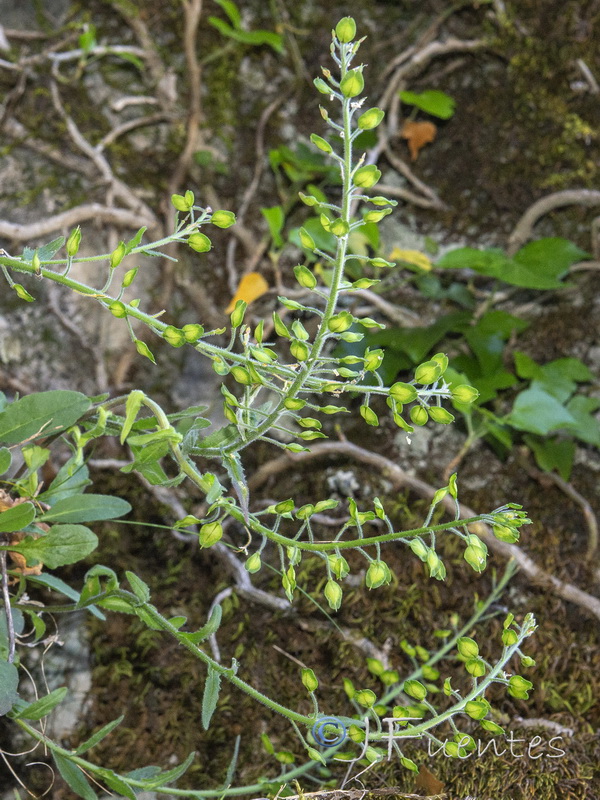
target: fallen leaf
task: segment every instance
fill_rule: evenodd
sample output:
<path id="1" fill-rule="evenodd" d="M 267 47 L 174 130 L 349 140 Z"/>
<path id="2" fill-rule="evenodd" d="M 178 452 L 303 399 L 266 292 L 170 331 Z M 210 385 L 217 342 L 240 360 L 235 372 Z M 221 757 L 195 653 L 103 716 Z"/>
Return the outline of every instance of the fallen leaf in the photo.
<path id="1" fill-rule="evenodd" d="M 445 784 L 437 779 L 422 763 L 419 769 L 419 773 L 415 782 L 415 788 L 424 790 L 427 797 L 441 794 L 443 792 Z"/>
<path id="2" fill-rule="evenodd" d="M 388 260 L 393 261 L 402 261 L 415 266 L 424 271 L 431 271 L 432 267 L 432 263 L 428 256 L 420 251 L 414 250 L 402 250 L 394 247 L 388 256 Z"/>
<path id="3" fill-rule="evenodd" d="M 434 141 L 438 129 L 434 123 L 427 121 L 419 121 L 407 120 L 403 125 L 401 132 L 401 137 L 407 140 L 412 162 L 416 160 L 421 149 L 428 143 Z"/>
<path id="4" fill-rule="evenodd" d="M 256 272 L 250 272 L 242 277 L 235 294 L 225 311 L 226 315 L 233 311 L 238 300 L 243 300 L 248 304 L 264 294 L 268 291 L 269 287 L 268 283 L 262 275 Z"/>

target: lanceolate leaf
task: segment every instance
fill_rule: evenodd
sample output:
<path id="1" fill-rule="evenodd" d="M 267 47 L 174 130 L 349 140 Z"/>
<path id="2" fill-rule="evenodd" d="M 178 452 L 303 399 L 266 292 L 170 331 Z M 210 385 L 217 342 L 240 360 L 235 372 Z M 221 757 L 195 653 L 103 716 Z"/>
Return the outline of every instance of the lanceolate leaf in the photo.
<path id="1" fill-rule="evenodd" d="M 94 494 L 81 494 L 58 500 L 49 511 L 39 517 L 39 521 L 67 523 L 96 521 L 117 518 L 123 516 L 131 511 L 131 505 L 121 498 Z"/>
<path id="2" fill-rule="evenodd" d="M 86 752 L 97 744 L 114 730 L 124 719 L 124 715 L 121 716 L 105 725 L 96 732 L 78 747 L 75 752 L 78 756 Z"/>
<path id="3" fill-rule="evenodd" d="M 30 703 L 26 707 L 21 709 L 15 716 L 15 718 L 21 718 L 36 721 L 41 719 L 48 715 L 64 698 L 68 691 L 66 687 L 60 687 L 34 702 Z"/>
<path id="4" fill-rule="evenodd" d="M 206 731 L 209 727 L 211 719 L 217 704 L 220 687 L 220 673 L 209 666 L 204 692 L 202 706 L 202 725 Z"/>
<path id="5" fill-rule="evenodd" d="M 60 773 L 64 780 L 75 793 L 84 800 L 97 800 L 97 796 L 91 787 L 80 768 L 65 757 L 53 751 L 53 758 Z"/>

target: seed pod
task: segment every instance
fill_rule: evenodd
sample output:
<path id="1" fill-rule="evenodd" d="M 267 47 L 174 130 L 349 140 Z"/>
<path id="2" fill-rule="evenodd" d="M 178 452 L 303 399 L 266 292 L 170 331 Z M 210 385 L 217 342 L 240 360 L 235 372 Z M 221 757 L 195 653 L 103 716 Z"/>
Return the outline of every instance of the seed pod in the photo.
<path id="1" fill-rule="evenodd" d="M 187 324 L 183 326 L 182 331 L 184 334 L 186 341 L 191 343 L 197 341 L 204 333 L 204 327 L 199 324 Z"/>
<path id="2" fill-rule="evenodd" d="M 348 71 L 342 79 L 340 83 L 340 90 L 345 98 L 352 98 L 360 95 L 364 88 L 364 79 L 362 73 L 362 68 L 357 68 Z"/>
<path id="3" fill-rule="evenodd" d="M 163 332 L 163 337 L 171 346 L 176 347 L 181 347 L 186 343 L 186 339 L 183 331 L 173 326 L 167 326 Z"/>
<path id="4" fill-rule="evenodd" d="M 110 259 L 110 268 L 115 269 L 121 262 L 125 256 L 126 252 L 126 244 L 122 241 L 120 243 L 111 254 Z"/>
<path id="5" fill-rule="evenodd" d="M 253 574 L 257 572 L 261 569 L 261 559 L 260 554 L 257 552 L 253 554 L 246 560 L 245 565 L 246 570 L 250 573 Z"/>
<path id="6" fill-rule="evenodd" d="M 337 24 L 335 30 L 335 35 L 340 43 L 348 43 L 352 41 L 356 34 L 356 25 L 355 20 L 351 17 L 347 16 L 342 18 Z"/>
<path id="7" fill-rule="evenodd" d="M 385 115 L 384 111 L 376 107 L 364 111 L 359 117 L 357 121 L 358 128 L 365 130 L 370 130 L 376 128 L 382 121 Z"/>
<path id="8" fill-rule="evenodd" d="M 428 409 L 429 416 L 432 420 L 437 423 L 444 424 L 448 424 L 454 421 L 455 417 L 449 412 L 444 408 L 440 406 L 433 406 Z"/>
<path id="9" fill-rule="evenodd" d="M 332 146 L 323 138 L 313 133 L 310 137 L 311 142 L 320 150 L 328 154 L 333 152 Z"/>
<path id="10" fill-rule="evenodd" d="M 430 360 L 430 361 L 425 362 L 418 366 L 415 371 L 415 378 L 416 382 L 425 385 L 433 384 L 442 374 L 442 368 L 437 361 Z"/>
<path id="11" fill-rule="evenodd" d="M 391 397 L 398 402 L 404 404 L 414 401 L 417 397 L 417 392 L 414 386 L 408 383 L 396 382 L 390 388 L 389 392 Z"/>
<path id="12" fill-rule="evenodd" d="M 189 236 L 187 243 L 190 247 L 190 248 L 199 253 L 202 253 L 210 251 L 212 244 L 210 239 L 205 235 L 201 233 L 194 233 Z"/>
<path id="13" fill-rule="evenodd" d="M 313 670 L 309 668 L 303 668 L 302 671 L 302 675 L 301 679 L 304 686 L 309 692 L 313 693 L 317 689 L 319 684 L 317 679 Z"/>
<path id="14" fill-rule="evenodd" d="M 68 256 L 72 258 L 76 255 L 79 249 L 81 240 L 81 229 L 78 225 L 78 227 L 72 231 L 67 240 L 66 245 L 66 251 Z"/>
<path id="15" fill-rule="evenodd" d="M 381 171 L 375 165 L 367 165 L 362 167 L 361 167 L 354 173 L 353 180 L 354 184 L 358 187 L 365 188 L 371 188 L 381 179 Z"/>
<path id="16" fill-rule="evenodd" d="M 324 595 L 331 609 L 337 611 L 340 607 L 342 602 L 343 592 L 338 583 L 335 580 L 331 579 L 327 581 L 324 591 Z"/>
<path id="17" fill-rule="evenodd" d="M 233 212 L 225 210 L 218 210 L 212 214 L 210 221 L 212 224 L 220 228 L 227 228 L 235 224 L 236 220 L 235 214 Z"/>
<path id="18" fill-rule="evenodd" d="M 213 522 L 202 525 L 199 532 L 199 543 L 202 548 L 210 547 L 218 542 L 223 537 L 223 530 L 221 524 L 218 522 Z"/>

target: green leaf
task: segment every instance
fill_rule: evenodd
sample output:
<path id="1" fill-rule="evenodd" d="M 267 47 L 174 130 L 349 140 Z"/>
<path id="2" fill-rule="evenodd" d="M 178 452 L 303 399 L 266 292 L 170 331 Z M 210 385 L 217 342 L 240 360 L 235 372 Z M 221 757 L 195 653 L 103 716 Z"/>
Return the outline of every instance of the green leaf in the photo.
<path id="1" fill-rule="evenodd" d="M 536 462 L 539 468 L 546 472 L 551 472 L 556 469 L 565 482 L 569 480 L 572 469 L 576 446 L 574 440 L 557 437 L 549 437 L 539 438 L 533 435 L 527 435 L 523 438 L 534 454 Z"/>
<path id="2" fill-rule="evenodd" d="M 60 499 L 80 493 L 92 482 L 89 479 L 89 472 L 85 463 L 80 463 L 79 457 L 75 455 L 64 464 L 46 491 L 39 495 L 37 498 L 52 505 Z"/>
<path id="3" fill-rule="evenodd" d="M 455 102 L 453 98 L 443 92 L 436 90 L 430 90 L 420 93 L 416 93 L 408 91 L 400 91 L 400 98 L 404 103 L 413 105 L 426 113 L 441 119 L 449 119 L 453 116 L 455 108 Z"/>
<path id="4" fill-rule="evenodd" d="M 203 695 L 202 708 L 202 724 L 204 729 L 208 730 L 212 716 L 217 704 L 220 687 L 221 674 L 211 667 L 209 667 Z"/>
<path id="5" fill-rule="evenodd" d="M 80 768 L 65 757 L 53 751 L 52 755 L 58 769 L 62 777 L 71 789 L 75 792 L 77 796 L 83 798 L 83 800 L 97 800 L 97 796 L 91 787 Z"/>
<path id="6" fill-rule="evenodd" d="M 61 687 L 51 692 L 47 695 L 29 704 L 20 710 L 14 715 L 16 719 L 20 718 L 35 721 L 42 719 L 50 713 L 65 697 L 68 691 L 66 687 Z"/>
<path id="7" fill-rule="evenodd" d="M 14 664 L 0 659 L 0 716 L 7 714 L 19 699 L 17 691 L 19 680 L 19 676 L 18 671 Z"/>
<path id="8" fill-rule="evenodd" d="M 125 253 L 128 254 L 135 248 L 140 245 L 141 241 L 146 230 L 145 226 L 138 230 L 136 234 L 126 243 L 125 248 Z"/>
<path id="9" fill-rule="evenodd" d="M 236 4 L 230 0 L 214 0 L 223 10 L 227 15 L 234 28 L 241 28 L 241 17 L 240 12 Z"/>
<path id="10" fill-rule="evenodd" d="M 0 513 L 0 532 L 10 532 L 19 531 L 27 527 L 35 518 L 35 508 L 32 503 L 27 502 L 15 505 Z"/>
<path id="11" fill-rule="evenodd" d="M 51 569 L 76 562 L 84 558 L 98 546 L 98 540 L 95 534 L 85 526 L 68 524 L 66 525 L 54 525 L 48 533 L 36 539 L 28 536 L 24 541 L 10 548 L 21 553 L 28 559 L 40 561 Z"/>
<path id="12" fill-rule="evenodd" d="M 214 608 L 207 623 L 200 629 L 194 632 L 182 634 L 185 638 L 195 644 L 199 644 L 205 640 L 210 636 L 214 635 L 218 629 L 220 625 L 222 617 L 222 609 L 220 605 L 214 606 Z"/>
<path id="13" fill-rule="evenodd" d="M 87 740 L 77 747 L 75 751 L 76 755 L 81 755 L 93 747 L 112 732 L 124 719 L 124 714 L 116 719 L 108 723 L 93 734 Z"/>
<path id="14" fill-rule="evenodd" d="M 512 411 L 504 418 L 505 422 L 518 429 L 545 436 L 554 431 L 566 428 L 576 423 L 575 419 L 557 399 L 534 384 L 530 389 L 521 392 L 516 399 Z"/>
<path id="15" fill-rule="evenodd" d="M 58 251 L 65 244 L 65 238 L 61 236 L 55 239 L 50 242 L 35 249 L 25 247 L 22 255 L 23 260 L 29 262 L 31 261 L 36 251 L 39 259 L 43 262 L 51 260 Z"/>
<path id="16" fill-rule="evenodd" d="M 139 600 L 143 603 L 147 603 L 150 598 L 150 590 L 147 584 L 135 574 L 129 571 L 126 571 L 126 576 L 128 581 L 131 586 L 134 593 Z"/>
<path id="17" fill-rule="evenodd" d="M 96 773 L 99 778 L 108 786 L 108 788 L 119 794 L 120 796 L 128 798 L 128 800 L 136 800 L 136 794 L 129 784 L 125 782 L 121 776 L 117 775 L 114 771 L 103 768 Z"/>
<path id="18" fill-rule="evenodd" d="M 278 205 L 273 207 L 260 209 L 261 213 L 267 222 L 273 243 L 277 249 L 281 249 L 284 245 L 284 241 L 281 234 L 285 221 L 285 214 L 281 205 Z"/>
<path id="19" fill-rule="evenodd" d="M 57 390 L 38 393 L 26 396 L 12 403 L 0 415 L 0 442 L 4 444 L 16 444 L 28 439 L 51 436 L 77 422 L 90 406 L 89 398 L 78 392 Z"/>
<path id="20" fill-rule="evenodd" d="M 64 523 L 85 522 L 113 519 L 123 516 L 131 511 L 131 507 L 129 503 L 118 497 L 93 494 L 81 494 L 58 500 L 51 509 L 39 517 L 39 521 Z"/>
<path id="21" fill-rule="evenodd" d="M 233 28 L 221 19 L 212 16 L 208 18 L 208 22 L 214 27 L 223 35 L 238 42 L 255 46 L 259 46 L 265 44 L 271 46 L 277 53 L 283 53 L 284 49 L 283 44 L 283 37 L 278 34 L 262 30 L 253 31 L 249 32 L 238 28 Z"/>
<path id="22" fill-rule="evenodd" d="M 2 447 L 0 450 L 0 476 L 6 473 L 10 467 L 12 458 L 9 448 Z"/>
<path id="23" fill-rule="evenodd" d="M 600 399 L 581 395 L 576 395 L 566 405 L 567 411 L 572 415 L 575 420 L 575 424 L 567 429 L 575 436 L 582 441 L 600 448 L 600 421 L 592 414 L 597 410 L 600 405 Z"/>
<path id="24" fill-rule="evenodd" d="M 542 289 L 557 288 L 562 285 L 561 278 L 567 273 L 570 266 L 577 262 L 590 257 L 587 253 L 568 240 L 556 237 L 550 237 L 528 243 L 515 254 L 514 261 L 526 269 L 531 276 L 532 283 L 527 287 Z"/>

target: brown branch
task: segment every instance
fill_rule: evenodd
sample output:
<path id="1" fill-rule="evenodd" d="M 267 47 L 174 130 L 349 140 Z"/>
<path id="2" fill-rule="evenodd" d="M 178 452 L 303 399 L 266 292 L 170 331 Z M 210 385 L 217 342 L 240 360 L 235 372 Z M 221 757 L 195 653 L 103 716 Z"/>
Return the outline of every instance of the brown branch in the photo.
<path id="1" fill-rule="evenodd" d="M 406 487 L 431 500 L 436 490 L 424 481 L 409 475 L 390 459 L 362 448 L 349 442 L 327 442 L 313 445 L 308 453 L 289 454 L 269 462 L 255 472 L 249 482 L 250 491 L 254 490 L 271 476 L 296 467 L 300 463 L 307 462 L 327 455 L 331 456 L 344 455 L 372 466 L 382 475 L 399 487 Z M 576 605 L 600 619 L 600 599 L 546 572 L 516 545 L 500 541 L 493 534 L 487 524 L 481 522 L 471 524 L 471 530 L 481 538 L 492 552 L 507 559 L 513 559 L 521 570 L 532 583 Z M 460 517 L 468 518 L 478 515 L 471 508 L 460 503 Z M 451 515 L 455 513 L 454 499 L 447 494 L 442 503 Z"/>
<path id="2" fill-rule="evenodd" d="M 575 189 L 553 193 L 533 203 L 522 216 L 510 235 L 508 241 L 507 254 L 512 257 L 533 235 L 533 229 L 539 219 L 555 209 L 570 205 L 581 205 L 587 207 L 600 206 L 600 190 Z"/>
<path id="3" fill-rule="evenodd" d="M 82 222 L 93 220 L 112 224 L 119 227 L 136 229 L 144 225 L 151 227 L 156 221 L 122 208 L 104 206 L 98 203 L 93 203 L 79 206 L 37 222 L 26 224 L 19 224 L 0 220 L 0 235 L 12 241 L 30 241 L 47 235 L 51 233 L 75 226 Z"/>

